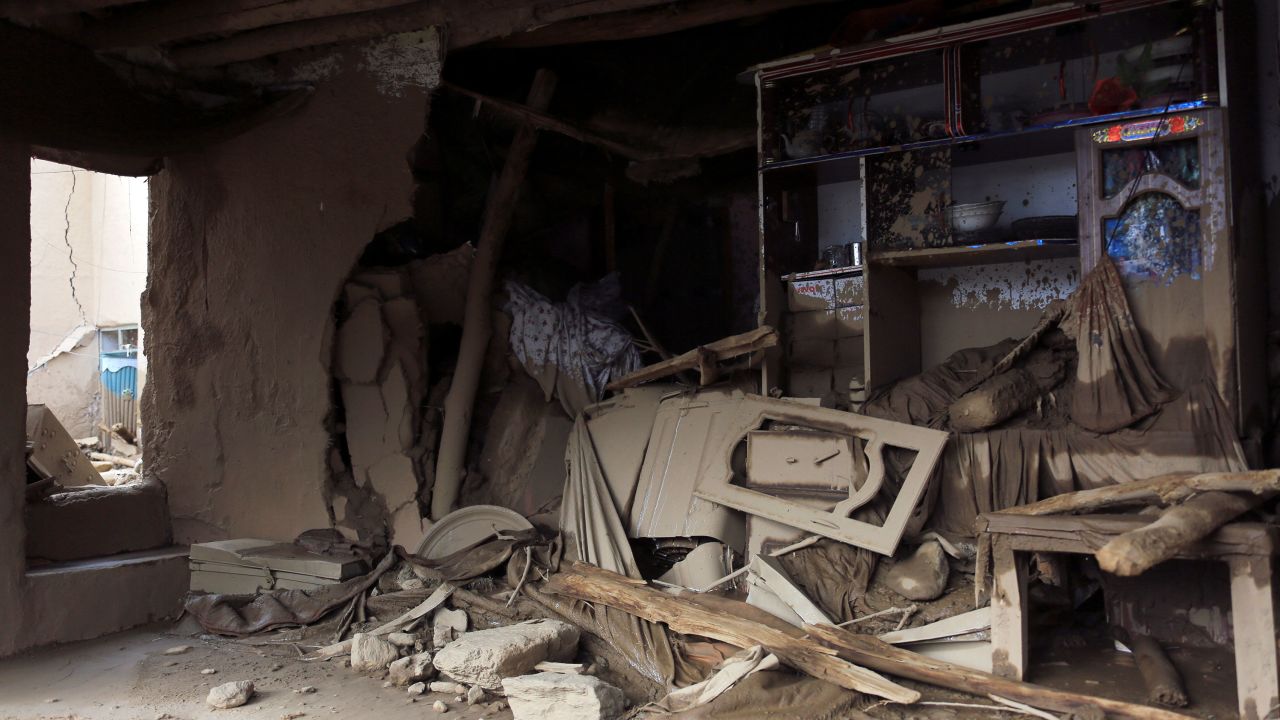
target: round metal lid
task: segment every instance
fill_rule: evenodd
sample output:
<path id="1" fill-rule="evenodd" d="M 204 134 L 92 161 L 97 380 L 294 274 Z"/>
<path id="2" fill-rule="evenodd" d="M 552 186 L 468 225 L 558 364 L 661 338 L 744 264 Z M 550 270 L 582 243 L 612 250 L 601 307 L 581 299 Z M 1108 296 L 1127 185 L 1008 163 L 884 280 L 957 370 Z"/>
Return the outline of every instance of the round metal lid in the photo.
<path id="1" fill-rule="evenodd" d="M 448 514 L 428 530 L 417 549 L 416 555 L 429 559 L 438 559 L 467 548 L 500 531 L 516 531 L 532 529 L 533 525 L 520 514 L 507 508 L 491 505 L 476 505 L 458 509 Z"/>

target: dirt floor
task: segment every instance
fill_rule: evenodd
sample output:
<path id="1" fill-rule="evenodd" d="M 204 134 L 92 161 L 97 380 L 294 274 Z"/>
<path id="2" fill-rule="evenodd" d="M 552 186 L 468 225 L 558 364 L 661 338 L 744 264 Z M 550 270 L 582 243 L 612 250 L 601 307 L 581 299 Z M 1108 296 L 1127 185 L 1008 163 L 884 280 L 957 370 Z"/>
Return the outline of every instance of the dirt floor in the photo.
<path id="1" fill-rule="evenodd" d="M 76 644 L 46 649 L 0 661 L 0 719 L 177 720 L 254 718 L 268 720 L 333 717 L 392 720 L 438 716 L 431 703 L 442 699 L 451 709 L 441 717 L 463 720 L 512 718 L 509 708 L 498 710 L 493 702 L 470 707 L 448 695 L 430 694 L 411 699 L 402 687 L 383 687 L 383 679 L 361 676 L 344 666 L 345 657 L 322 661 L 303 661 L 292 644 L 249 645 L 229 640 L 172 634 L 170 626 L 154 626 Z M 210 687 L 237 679 L 254 681 L 257 695 L 245 706 L 230 710 L 213 710 L 204 703 Z M 177 655 L 164 655 L 166 649 L 189 644 L 190 649 Z M 217 672 L 201 674 L 207 668 Z"/>

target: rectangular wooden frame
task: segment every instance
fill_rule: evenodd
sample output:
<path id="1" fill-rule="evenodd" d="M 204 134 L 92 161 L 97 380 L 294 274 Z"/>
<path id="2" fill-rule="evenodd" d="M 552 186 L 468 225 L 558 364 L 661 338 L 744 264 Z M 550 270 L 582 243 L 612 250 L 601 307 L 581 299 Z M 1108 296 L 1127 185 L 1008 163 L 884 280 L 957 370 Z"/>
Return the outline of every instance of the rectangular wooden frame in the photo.
<path id="1" fill-rule="evenodd" d="M 948 437 L 946 432 L 846 412 L 757 396 L 746 396 L 739 411 L 751 415 L 745 425 L 754 430 L 769 420 L 798 424 L 859 437 L 865 441 L 869 475 L 861 488 L 850 488 L 850 496 L 829 512 L 812 509 L 771 495 L 732 484 L 733 474 L 726 455 L 718 468 L 712 468 L 701 476 L 694 494 L 702 499 L 886 555 L 893 555 L 910 517 L 936 467 Z M 887 446 L 915 450 L 917 455 L 883 525 L 878 526 L 848 517 L 853 511 L 869 502 L 880 490 L 884 476 L 883 450 Z"/>

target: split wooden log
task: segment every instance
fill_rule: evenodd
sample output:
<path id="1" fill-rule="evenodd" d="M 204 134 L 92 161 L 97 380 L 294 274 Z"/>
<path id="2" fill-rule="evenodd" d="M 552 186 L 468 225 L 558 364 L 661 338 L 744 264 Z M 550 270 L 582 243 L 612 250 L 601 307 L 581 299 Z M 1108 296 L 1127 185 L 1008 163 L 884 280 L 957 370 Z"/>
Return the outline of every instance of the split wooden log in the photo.
<path id="1" fill-rule="evenodd" d="M 969 694 L 998 696 L 1025 703 L 1033 707 L 1086 717 L 1113 717 L 1137 720 L 1185 720 L 1188 716 L 1170 711 L 1044 687 L 950 664 L 890 645 L 873 636 L 861 635 L 837 627 L 808 625 L 804 628 L 811 636 L 837 651 L 841 658 L 881 672 Z"/>
<path id="2" fill-rule="evenodd" d="M 720 598 L 717 606 L 710 606 L 652 588 L 643 582 L 581 563 L 573 563 L 557 574 L 544 586 L 544 590 L 575 599 L 597 603 L 619 609 L 646 620 L 664 623 L 677 632 L 704 636 L 743 648 L 761 645 L 791 667 L 844 688 L 866 693 L 901 703 L 913 703 L 919 699 L 920 693 L 890 681 L 877 673 L 838 658 L 833 651 L 802 635 L 799 630 L 781 623 L 767 624 L 749 619 L 757 610 L 741 602 Z"/>
<path id="3" fill-rule="evenodd" d="M 1159 643 L 1149 636 L 1130 632 L 1127 644 L 1132 652 L 1136 664 L 1148 691 L 1148 700 L 1154 703 L 1171 707 L 1185 707 L 1189 703 L 1181 676 Z"/>
<path id="4" fill-rule="evenodd" d="M 1095 555 L 1100 567 L 1105 571 L 1116 575 L 1128 577 L 1139 575 L 1154 566 L 1177 555 L 1186 547 L 1206 537 L 1231 520 L 1261 504 L 1265 498 L 1254 495 L 1240 495 L 1224 492 L 1206 492 L 1167 510 L 1151 524 L 1123 534 L 1113 539 L 1097 551 Z"/>
<path id="5" fill-rule="evenodd" d="M 1083 512 L 1112 507 L 1136 504 L 1171 504 L 1185 500 L 1198 493 L 1213 491 L 1249 493 L 1260 495 L 1280 492 L 1280 469 L 1195 474 L 1177 473 L 1058 495 L 1035 503 L 1004 509 L 1003 513 L 1035 516 Z"/>
<path id="6" fill-rule="evenodd" d="M 454 375 L 445 401 L 444 419 L 439 446 L 431 508 L 432 518 L 438 521 L 453 510 L 463 479 L 465 457 L 475 398 L 492 330 L 490 301 L 496 269 L 537 138 L 537 128 L 531 125 L 522 125 L 517 131 L 509 149 L 502 172 L 490 192 L 468 284 L 462 336 Z M 555 75 L 543 68 L 536 73 L 528 98 L 528 106 L 537 111 L 544 111 L 549 105 L 556 81 Z"/>
<path id="7" fill-rule="evenodd" d="M 670 359 L 647 366 L 614 381 L 607 386 L 607 390 L 618 390 L 671 376 L 683 371 L 697 369 L 700 373 L 700 384 L 705 385 L 715 381 L 717 374 L 714 363 L 773 347 L 778 344 L 778 333 L 770 326 L 762 326 L 749 332 L 721 339 L 697 348 Z"/>
<path id="8" fill-rule="evenodd" d="M 139 459 L 136 457 L 131 458 L 99 452 L 90 452 L 88 457 L 92 460 L 113 463 L 111 464 L 127 467 L 135 467 Z"/>

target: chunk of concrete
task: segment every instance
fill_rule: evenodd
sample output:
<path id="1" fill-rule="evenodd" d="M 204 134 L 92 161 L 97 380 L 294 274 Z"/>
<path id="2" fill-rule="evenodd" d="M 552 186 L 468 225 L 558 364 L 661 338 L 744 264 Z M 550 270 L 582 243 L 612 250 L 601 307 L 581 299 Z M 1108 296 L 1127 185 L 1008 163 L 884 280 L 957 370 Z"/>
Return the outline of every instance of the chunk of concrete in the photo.
<path id="1" fill-rule="evenodd" d="M 422 652 L 395 660 L 389 664 L 389 678 L 394 685 L 401 686 L 406 686 L 416 682 L 428 680 L 435 672 L 431 654 L 427 652 Z"/>
<path id="2" fill-rule="evenodd" d="M 576 653 L 579 640 L 579 631 L 576 627 L 557 620 L 534 620 L 509 626 L 469 633 L 440 650 L 434 658 L 435 667 L 442 673 L 457 681 L 495 691 L 501 689 L 503 679 L 528 673 L 540 662 L 548 660 L 564 662 L 571 661 Z"/>
<path id="3" fill-rule="evenodd" d="M 613 720 L 625 713 L 626 701 L 621 690 L 593 676 L 556 673 L 541 673 L 533 675 L 505 678 L 502 684 L 515 720 Z"/>
<path id="4" fill-rule="evenodd" d="M 433 639 L 433 647 L 442 648 L 465 634 L 468 628 L 468 617 L 465 611 L 445 608 L 440 608 L 434 614 L 432 619 Z"/>
<path id="5" fill-rule="evenodd" d="M 339 374 L 348 380 L 356 383 L 369 384 L 376 383 L 386 349 L 387 339 L 379 302 L 372 300 L 365 300 L 354 307 L 348 317 L 340 323 L 337 336 Z"/>
<path id="6" fill-rule="evenodd" d="M 385 639 L 392 644 L 398 647 L 413 647 L 419 639 L 415 634 L 406 632 L 393 632 L 386 635 Z"/>
<path id="7" fill-rule="evenodd" d="M 255 690 L 253 681 L 235 681 L 216 686 L 210 690 L 206 699 L 207 704 L 216 709 L 228 709 L 243 706 L 253 695 Z"/>
<path id="8" fill-rule="evenodd" d="M 351 667 L 355 670 L 361 672 L 371 672 L 384 670 L 400 657 L 397 648 L 389 642 L 380 637 L 363 633 L 357 633 L 353 638 L 351 649 Z"/>
<path id="9" fill-rule="evenodd" d="M 945 591 L 949 575 L 949 565 L 946 554 L 940 544 L 934 540 L 923 544 L 908 558 L 895 564 L 886 575 L 886 582 L 890 589 L 909 600 L 926 601 L 936 599 Z"/>

